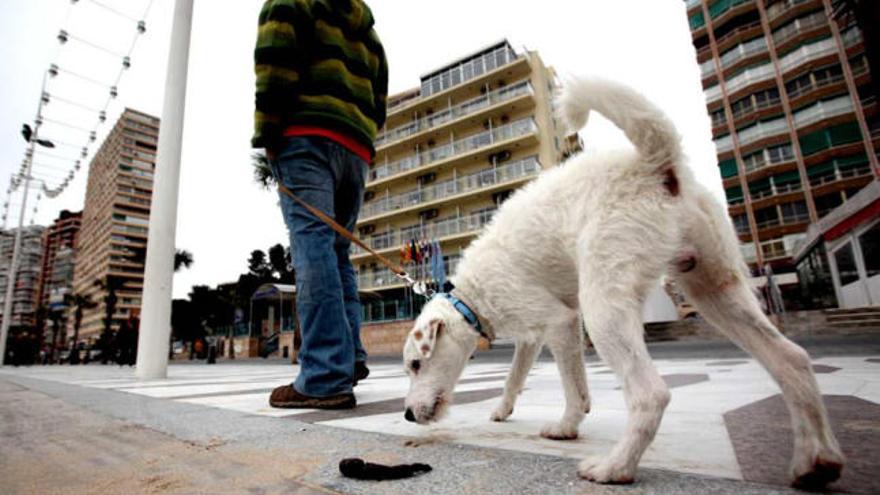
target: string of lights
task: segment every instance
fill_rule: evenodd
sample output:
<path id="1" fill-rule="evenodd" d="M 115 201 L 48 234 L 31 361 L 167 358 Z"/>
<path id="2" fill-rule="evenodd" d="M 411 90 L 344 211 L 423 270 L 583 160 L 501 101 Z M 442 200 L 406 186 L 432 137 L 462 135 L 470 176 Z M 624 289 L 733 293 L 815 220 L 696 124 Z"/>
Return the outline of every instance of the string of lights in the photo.
<path id="1" fill-rule="evenodd" d="M 132 65 L 132 55 L 141 36 L 146 33 L 146 20 L 154 0 L 147 0 L 141 16 L 135 17 L 109 5 L 106 1 L 90 0 L 70 0 L 62 26 L 57 35 L 58 47 L 53 61 L 46 70 L 39 98 L 37 115 L 32 125 L 23 125 L 22 133 L 29 144 L 19 170 L 11 176 L 1 219 L 3 230 L 7 228 L 12 195 L 26 182 L 33 181 L 39 189 L 37 205 L 42 198 L 52 199 L 62 194 L 73 180 L 88 156 L 102 125 L 106 123 L 108 108 L 119 95 L 119 85 L 125 73 Z M 122 51 L 89 38 L 87 33 L 75 32 L 70 25 L 73 10 L 83 3 L 88 3 L 110 14 L 123 25 L 130 24 L 132 35 L 126 50 Z M 115 76 L 105 80 L 62 63 L 63 48 L 71 45 L 77 45 L 116 60 L 118 65 Z M 55 90 L 52 81 L 65 78 L 80 81 L 105 91 L 103 105 L 82 101 L 78 96 Z M 68 119 L 43 116 L 52 111 L 46 108 L 56 104 L 84 111 L 89 116 L 82 119 Z M 64 140 L 49 136 L 40 136 L 39 131 L 46 123 L 82 133 L 80 138 L 67 136 Z M 82 143 L 73 142 L 81 138 Z M 38 210 L 35 205 L 34 216 Z M 83 122 L 93 119 L 92 123 Z"/>

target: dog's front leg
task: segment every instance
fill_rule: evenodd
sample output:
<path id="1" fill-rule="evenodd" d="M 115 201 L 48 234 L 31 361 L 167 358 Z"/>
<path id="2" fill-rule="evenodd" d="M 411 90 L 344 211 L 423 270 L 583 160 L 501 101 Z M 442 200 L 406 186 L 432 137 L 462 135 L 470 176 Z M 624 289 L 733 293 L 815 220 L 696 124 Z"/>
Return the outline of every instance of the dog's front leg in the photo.
<path id="1" fill-rule="evenodd" d="M 583 337 L 581 329 L 580 319 L 575 315 L 558 328 L 552 327 L 548 330 L 547 343 L 557 364 L 563 387 L 566 402 L 565 411 L 562 418 L 559 422 L 546 425 L 541 432 L 541 436 L 551 439 L 560 440 L 574 439 L 578 437 L 578 428 L 584 417 L 590 408 L 590 400 L 583 358 Z"/>
<path id="2" fill-rule="evenodd" d="M 512 365 L 506 381 L 503 398 L 501 402 L 491 414 L 490 419 L 497 422 L 506 420 L 512 413 L 517 397 L 522 390 L 528 373 L 532 367 L 535 360 L 542 347 L 541 342 L 532 342 L 521 340 L 517 340 Z"/>

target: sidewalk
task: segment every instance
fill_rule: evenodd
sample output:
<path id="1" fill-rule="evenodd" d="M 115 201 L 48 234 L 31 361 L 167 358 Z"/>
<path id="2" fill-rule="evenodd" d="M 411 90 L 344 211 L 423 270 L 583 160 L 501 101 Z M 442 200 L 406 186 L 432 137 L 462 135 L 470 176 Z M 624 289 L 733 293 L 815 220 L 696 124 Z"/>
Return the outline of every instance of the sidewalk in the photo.
<path id="1" fill-rule="evenodd" d="M 538 361 L 508 423 L 492 423 L 487 419 L 500 396 L 508 366 L 497 352 L 471 362 L 460 382 L 450 416 L 436 426 L 424 427 L 405 422 L 401 407 L 408 384 L 399 363 L 373 364 L 373 374 L 357 388 L 359 407 L 352 411 L 278 411 L 267 406 L 268 391 L 295 376 L 295 366 L 276 364 L 173 365 L 165 381 L 138 382 L 129 368 L 93 366 L 3 369 L 0 374 L 2 408 L 16 410 L 7 396 L 32 395 L 27 401 L 58 401 L 86 415 L 110 415 L 125 425 L 137 425 L 204 448 L 200 453 L 215 459 L 202 461 L 237 483 L 281 476 L 285 484 L 262 489 L 266 493 L 329 489 L 350 493 L 749 493 L 787 492 L 785 474 L 791 448 L 788 418 L 776 386 L 753 360 L 727 357 L 706 359 L 669 357 L 657 360 L 657 366 L 672 389 L 673 398 L 654 443 L 646 453 L 633 487 L 602 487 L 577 479 L 577 459 L 607 452 L 624 429 L 625 409 L 617 381 L 606 367 L 590 358 L 587 365 L 593 408 L 581 427 L 581 439 L 562 443 L 542 439 L 537 434 L 543 424 L 556 419 L 562 413 L 561 390 L 554 362 Z M 856 493 L 878 493 L 880 486 L 874 475 L 880 466 L 880 356 L 832 356 L 816 358 L 814 364 L 835 430 L 850 461 L 838 488 Z M 359 455 L 378 462 L 429 462 L 436 471 L 417 479 L 387 483 L 364 483 L 341 479 L 335 467 L 340 459 Z M 162 493 L 192 493 L 173 484 Z M 251 475 L 244 467 L 252 462 L 261 467 Z M 422 447 L 404 447 L 405 441 L 415 438 Z M 7 447 L 0 447 L 1 457 L 13 458 Z"/>

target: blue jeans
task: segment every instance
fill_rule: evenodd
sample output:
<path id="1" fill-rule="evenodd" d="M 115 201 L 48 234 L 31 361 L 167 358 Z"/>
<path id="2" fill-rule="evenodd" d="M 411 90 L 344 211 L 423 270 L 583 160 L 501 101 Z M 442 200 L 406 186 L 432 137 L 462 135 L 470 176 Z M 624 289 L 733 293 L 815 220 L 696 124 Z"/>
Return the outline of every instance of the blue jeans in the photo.
<path id="1" fill-rule="evenodd" d="M 293 263 L 296 274 L 296 303 L 301 328 L 302 344 L 299 355 L 300 372 L 293 385 L 298 392 L 312 397 L 322 397 L 351 392 L 355 361 L 365 361 L 367 357 L 360 338 L 361 307 L 358 295 L 357 276 L 349 258 L 350 242 L 285 194 L 279 192 L 283 216 L 289 232 Z M 362 202 L 368 165 L 361 158 L 329 139 L 305 136 L 287 138 L 271 164 L 276 179 L 304 201 L 328 215 L 349 231 L 353 231 Z"/>

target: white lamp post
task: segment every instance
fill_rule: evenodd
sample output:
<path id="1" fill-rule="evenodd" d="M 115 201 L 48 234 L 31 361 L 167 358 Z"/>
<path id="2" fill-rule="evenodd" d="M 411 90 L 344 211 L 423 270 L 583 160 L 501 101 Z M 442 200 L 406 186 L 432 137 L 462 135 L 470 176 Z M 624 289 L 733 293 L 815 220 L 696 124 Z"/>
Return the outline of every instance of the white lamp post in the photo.
<path id="1" fill-rule="evenodd" d="M 178 201 L 178 195 L 190 41 L 192 24 L 193 0 L 176 0 L 166 81 L 166 88 L 158 146 L 157 165 L 154 178 L 150 217 L 140 328 L 138 344 L 136 376 L 141 379 L 166 378 L 170 342 L 173 269 Z"/>

